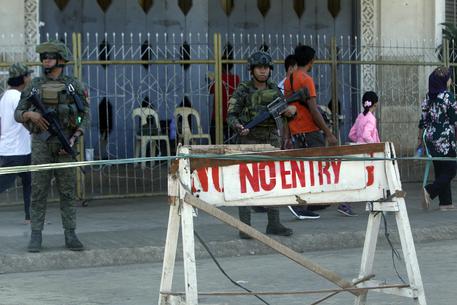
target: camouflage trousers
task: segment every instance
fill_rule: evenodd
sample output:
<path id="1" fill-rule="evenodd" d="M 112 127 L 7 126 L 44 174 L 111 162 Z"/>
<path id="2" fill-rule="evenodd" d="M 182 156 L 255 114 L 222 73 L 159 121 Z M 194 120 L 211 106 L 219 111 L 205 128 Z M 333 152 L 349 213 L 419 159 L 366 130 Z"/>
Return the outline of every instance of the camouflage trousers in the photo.
<path id="1" fill-rule="evenodd" d="M 76 223 L 75 193 L 76 183 L 76 168 L 69 168 L 67 169 L 61 169 L 38 171 L 32 173 L 32 191 L 31 214 L 31 226 L 32 230 L 43 230 L 47 205 L 47 199 L 50 189 L 52 177 L 55 176 L 56 183 L 60 198 L 60 209 L 63 228 L 66 230 L 76 229 Z M 73 161 L 70 155 L 59 155 L 58 153 L 61 148 L 61 143 L 49 143 L 36 139 L 32 139 L 32 164 L 58 163 L 69 162 Z"/>
<path id="2" fill-rule="evenodd" d="M 245 136 L 239 136 L 238 139 L 239 144 L 270 144 L 275 147 L 280 147 L 281 143 L 281 140 L 277 133 L 276 127 L 258 127 L 253 129 Z M 275 228 L 280 225 L 279 209 L 273 207 L 267 208 L 268 222 L 268 226 Z M 250 225 L 251 213 L 250 207 L 246 206 L 241 206 L 243 207 L 239 207 L 239 214 L 240 220 L 249 225 Z"/>

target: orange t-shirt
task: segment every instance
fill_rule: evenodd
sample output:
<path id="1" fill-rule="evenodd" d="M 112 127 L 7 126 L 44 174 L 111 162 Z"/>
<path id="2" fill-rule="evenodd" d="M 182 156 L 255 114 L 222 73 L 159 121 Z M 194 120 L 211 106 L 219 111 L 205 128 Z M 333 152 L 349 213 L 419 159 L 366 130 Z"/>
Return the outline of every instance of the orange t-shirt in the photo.
<path id="1" fill-rule="evenodd" d="M 291 104 L 297 107 L 297 114 L 288 124 L 292 136 L 293 135 L 303 133 L 307 133 L 316 131 L 321 130 L 315 123 L 309 110 L 305 105 L 300 102 L 295 102 Z M 293 73 L 292 77 L 293 81 L 293 91 L 291 88 L 290 77 L 286 79 L 284 83 L 285 95 L 288 96 L 299 90 L 303 88 L 307 88 L 309 93 L 310 97 L 316 97 L 316 92 L 314 82 L 311 76 L 304 72 L 299 70 L 298 70 Z"/>

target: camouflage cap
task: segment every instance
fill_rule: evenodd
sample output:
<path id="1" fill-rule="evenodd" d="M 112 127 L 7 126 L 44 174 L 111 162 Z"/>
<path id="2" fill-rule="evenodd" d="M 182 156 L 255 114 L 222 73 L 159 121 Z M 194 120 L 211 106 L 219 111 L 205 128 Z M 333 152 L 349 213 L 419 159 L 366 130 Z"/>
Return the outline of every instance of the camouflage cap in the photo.
<path id="1" fill-rule="evenodd" d="M 36 52 L 41 54 L 44 53 L 56 53 L 60 55 L 65 61 L 69 61 L 70 59 L 70 53 L 66 45 L 60 41 L 56 40 L 52 40 L 40 44 L 36 46 Z"/>
<path id="2" fill-rule="evenodd" d="M 9 78 L 14 78 L 27 75 L 33 73 L 33 70 L 29 69 L 25 64 L 17 62 L 17 63 L 12 64 L 9 68 Z"/>

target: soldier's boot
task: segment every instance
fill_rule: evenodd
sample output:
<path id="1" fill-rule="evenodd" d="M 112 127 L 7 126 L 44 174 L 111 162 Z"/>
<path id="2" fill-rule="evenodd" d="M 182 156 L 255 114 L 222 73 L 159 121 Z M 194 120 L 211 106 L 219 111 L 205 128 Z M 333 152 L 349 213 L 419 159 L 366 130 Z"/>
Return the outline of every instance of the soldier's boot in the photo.
<path id="1" fill-rule="evenodd" d="M 66 230 L 64 231 L 65 239 L 65 247 L 73 251 L 80 251 L 84 250 L 84 246 L 83 245 L 77 237 L 74 230 Z"/>
<path id="2" fill-rule="evenodd" d="M 251 225 L 251 216 L 250 207 L 239 207 L 239 220 L 248 225 Z M 240 231 L 239 233 L 239 237 L 242 239 L 253 239 L 250 236 Z"/>
<path id="3" fill-rule="evenodd" d="M 32 253 L 40 252 L 42 243 L 42 231 L 40 230 L 32 230 L 31 235 L 30 241 L 28 245 L 28 252 L 34 252 Z"/>
<path id="4" fill-rule="evenodd" d="M 280 223 L 279 210 L 275 208 L 269 208 L 267 213 L 268 215 L 268 222 L 266 230 L 266 234 L 276 235 L 283 236 L 289 236 L 293 234 L 293 230 L 284 226 Z"/>

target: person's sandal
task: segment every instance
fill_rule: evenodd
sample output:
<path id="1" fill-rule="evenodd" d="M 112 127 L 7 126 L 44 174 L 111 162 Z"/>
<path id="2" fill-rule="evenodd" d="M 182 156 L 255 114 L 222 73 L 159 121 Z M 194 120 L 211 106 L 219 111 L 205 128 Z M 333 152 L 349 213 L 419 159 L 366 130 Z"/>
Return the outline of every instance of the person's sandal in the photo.
<path id="1" fill-rule="evenodd" d="M 440 205 L 439 208 L 440 211 L 457 211 L 457 207 L 452 204 L 448 205 Z"/>
<path id="2" fill-rule="evenodd" d="M 424 210 L 428 210 L 430 207 L 431 203 L 431 199 L 430 195 L 424 186 L 423 191 L 423 196 L 422 207 Z"/>

